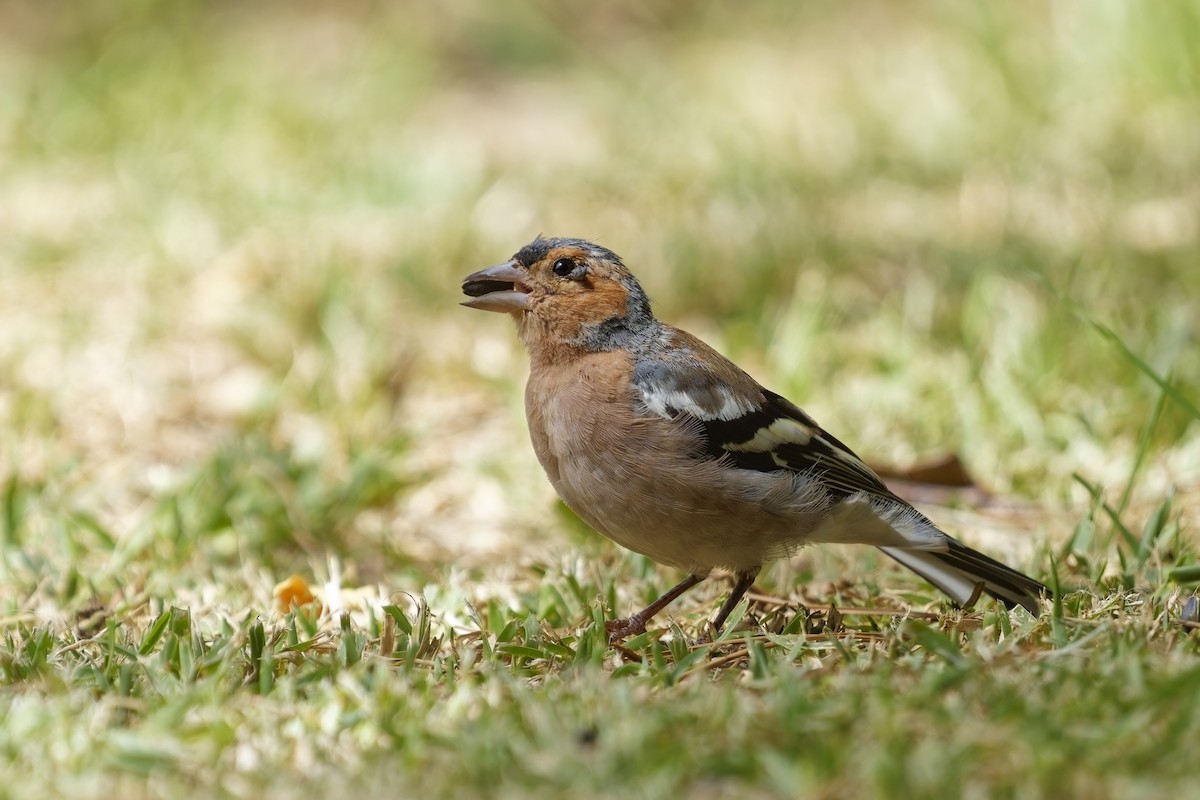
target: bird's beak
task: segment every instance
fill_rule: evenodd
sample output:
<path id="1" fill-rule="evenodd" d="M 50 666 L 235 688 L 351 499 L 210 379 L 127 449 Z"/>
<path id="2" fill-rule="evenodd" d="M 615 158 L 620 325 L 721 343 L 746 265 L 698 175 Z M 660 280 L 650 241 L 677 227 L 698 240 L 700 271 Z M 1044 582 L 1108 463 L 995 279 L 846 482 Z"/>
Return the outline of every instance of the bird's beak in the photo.
<path id="1" fill-rule="evenodd" d="M 473 298 L 461 304 L 467 307 L 482 310 L 510 313 L 514 314 L 529 310 L 530 306 L 528 288 L 522 281 L 525 276 L 524 271 L 512 260 L 468 275 L 462 282 L 463 293 Z"/>

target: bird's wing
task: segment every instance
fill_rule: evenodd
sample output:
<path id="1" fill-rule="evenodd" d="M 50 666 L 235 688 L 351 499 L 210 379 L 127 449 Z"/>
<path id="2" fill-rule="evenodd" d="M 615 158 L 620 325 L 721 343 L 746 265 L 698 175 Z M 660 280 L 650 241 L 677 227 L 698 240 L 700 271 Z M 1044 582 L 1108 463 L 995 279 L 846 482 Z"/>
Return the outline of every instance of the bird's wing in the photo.
<path id="1" fill-rule="evenodd" d="M 711 359 L 674 358 L 669 360 L 654 359 L 640 362 L 634 370 L 634 382 L 647 412 L 669 419 L 694 420 L 702 433 L 706 455 L 742 469 L 770 472 L 782 470 L 819 475 L 831 495 L 840 500 L 860 493 L 901 502 L 854 452 L 822 428 L 809 415 L 786 398 L 764 389 L 726 360 L 714 363 Z"/>

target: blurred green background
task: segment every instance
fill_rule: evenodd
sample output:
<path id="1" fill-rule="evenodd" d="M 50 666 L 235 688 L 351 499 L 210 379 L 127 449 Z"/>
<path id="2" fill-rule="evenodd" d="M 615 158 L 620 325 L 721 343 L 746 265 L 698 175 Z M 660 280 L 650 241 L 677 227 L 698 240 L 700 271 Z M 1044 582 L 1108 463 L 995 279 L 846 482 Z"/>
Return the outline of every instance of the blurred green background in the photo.
<path id="1" fill-rule="evenodd" d="M 1137 721 L 1170 717 L 1187 678 L 1165 621 L 1178 590 L 1162 576 L 1191 555 L 1200 505 L 1200 3 L 718 2 L 282 2 L 5 0 L 0 6 L 0 693 L 2 784 L 87 793 L 155 774 L 165 796 L 199 786 L 254 797 L 277 770 L 304 783 L 395 747 L 416 785 L 485 790 L 514 765 L 576 797 L 589 772 L 543 756 L 577 734 L 612 775 L 671 793 L 725 788 L 814 786 L 826 795 L 951 796 L 957 780 L 1038 797 L 1123 785 L 1163 797 L 1192 777 L 1170 742 L 1191 740 L 1196 715 L 1157 733 Z M 560 511 L 526 441 L 521 400 L 525 361 L 507 320 L 459 309 L 461 276 L 505 258 L 539 233 L 588 237 L 620 253 L 648 289 L 659 315 L 696 333 L 799 404 L 872 463 L 901 467 L 955 453 L 996 502 L 930 512 L 970 542 L 1048 581 L 1052 551 L 1075 597 L 1042 627 L 1018 629 L 991 615 L 968 650 L 930 630 L 841 653 L 863 673 L 815 650 L 803 681 L 781 650 L 710 694 L 698 679 L 677 693 L 662 649 L 629 681 L 563 678 L 540 661 L 539 626 L 585 625 L 599 596 L 621 611 L 653 595 L 673 576 L 601 542 Z M 436 622 L 401 674 L 357 660 L 382 623 L 326 619 L 310 650 L 287 651 L 270 586 L 290 572 L 428 601 Z M 931 589 L 856 552 L 822 549 L 763 573 L 764 585 L 788 596 L 908 607 L 941 602 Z M 1121 592 L 1150 583 L 1136 634 L 1067 645 L 1125 614 Z M 476 621 L 483 641 L 516 642 L 525 652 L 463 666 L 454 640 Z M 72 634 L 77 613 L 96 603 L 109 611 L 107 656 Z M 807 762 L 770 749 L 790 736 L 821 745 Z M 1050 652 L 1035 699 L 1022 649 Z M 575 731 L 610 710 L 627 738 Z M 185 681 L 178 657 L 191 643 L 208 659 Z M 946 688 L 962 680 L 976 699 L 957 707 Z M 1163 784 L 1142 783 L 1141 768 L 1153 756 Z M 722 586 L 697 591 L 696 621 Z M 582 638 L 566 651 L 600 664 Z"/>
<path id="2" fill-rule="evenodd" d="M 0 428 L 10 489 L 10 538 L 46 546 L 46 537 L 17 531 L 61 527 L 58 545 L 82 564 L 97 551 L 117 573 L 142 556 L 209 560 L 321 558 L 329 547 L 390 563 L 497 549 L 508 531 L 546 528 L 552 502 L 525 443 L 519 404 L 524 359 L 504 321 L 457 308 L 459 277 L 507 256 L 538 233 L 589 237 L 619 251 L 645 283 L 661 316 L 699 332 L 773 388 L 794 398 L 873 462 L 898 465 L 958 453 L 985 487 L 1054 506 L 1085 498 L 1070 476 L 1158 497 L 1171 482 L 1195 489 L 1200 473 L 1194 416 L 1161 395 L 1125 349 L 1192 398 L 1199 384 L 1200 12 L 1196 4 L 745 3 L 456 3 L 434 6 L 412 3 L 8 2 L 0 10 Z M 82 508 L 83 522 L 55 522 L 52 508 Z M 1066 534 L 1034 525 L 1034 537 Z"/>

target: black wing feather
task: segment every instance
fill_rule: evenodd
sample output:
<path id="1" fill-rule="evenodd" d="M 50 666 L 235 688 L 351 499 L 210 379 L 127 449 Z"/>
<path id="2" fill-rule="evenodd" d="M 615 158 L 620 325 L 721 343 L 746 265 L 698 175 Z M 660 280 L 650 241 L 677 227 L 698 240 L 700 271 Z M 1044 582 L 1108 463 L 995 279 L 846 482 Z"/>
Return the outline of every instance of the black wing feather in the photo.
<path id="1" fill-rule="evenodd" d="M 862 492 L 897 500 L 879 478 L 850 448 L 822 429 L 810 415 L 780 395 L 764 390 L 765 403 L 758 409 L 731 420 L 697 418 L 705 439 L 705 454 L 714 458 L 724 458 L 740 468 L 767 472 L 785 470 L 800 472 L 820 472 L 831 493 L 840 499 Z M 807 442 L 794 441 L 779 444 L 769 450 L 738 450 L 737 446 L 751 441 L 762 431 L 782 419 L 791 419 L 813 433 Z"/>

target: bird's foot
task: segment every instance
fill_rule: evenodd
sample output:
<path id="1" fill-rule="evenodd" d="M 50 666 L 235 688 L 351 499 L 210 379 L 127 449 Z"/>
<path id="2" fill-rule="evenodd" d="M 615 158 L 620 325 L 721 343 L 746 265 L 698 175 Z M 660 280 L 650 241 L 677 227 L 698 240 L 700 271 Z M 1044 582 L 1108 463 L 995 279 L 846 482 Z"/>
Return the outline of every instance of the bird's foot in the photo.
<path id="1" fill-rule="evenodd" d="M 635 614 L 627 618 L 606 621 L 605 625 L 609 643 L 614 644 L 628 637 L 643 634 L 646 630 L 646 620 L 641 614 Z"/>

